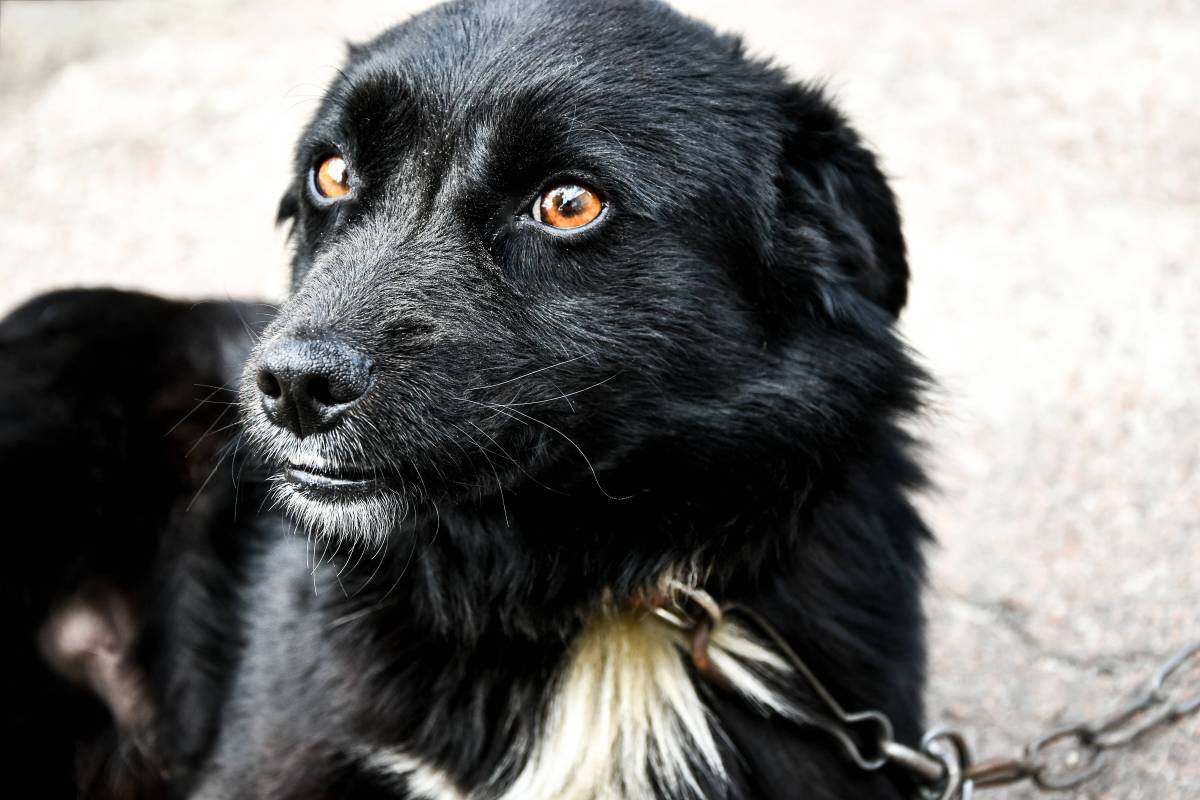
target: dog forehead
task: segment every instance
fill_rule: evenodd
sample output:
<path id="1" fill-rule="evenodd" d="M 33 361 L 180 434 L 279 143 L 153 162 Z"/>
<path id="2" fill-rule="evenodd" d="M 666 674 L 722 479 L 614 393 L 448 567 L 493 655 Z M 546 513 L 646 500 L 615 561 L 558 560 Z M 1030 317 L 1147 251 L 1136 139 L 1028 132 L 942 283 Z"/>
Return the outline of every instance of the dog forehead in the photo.
<path id="1" fill-rule="evenodd" d="M 536 0 L 472 0 L 439 5 L 391 29 L 366 44 L 351 48 L 343 91 L 348 96 L 372 93 L 372 86 L 404 87 L 409 101 L 429 111 L 448 113 L 486 109 L 502 115 L 514 98 L 533 95 L 546 111 L 560 111 L 575 117 L 600 112 L 617 118 L 657 104 L 726 102 L 733 96 L 758 93 L 753 69 L 742 57 L 741 43 L 652 0 L 583 0 L 567 3 Z"/>
<path id="2" fill-rule="evenodd" d="M 555 57 L 570 51 L 600 47 L 610 52 L 632 49 L 651 59 L 670 51 L 697 45 L 735 45 L 734 39 L 717 35 L 709 26 L 685 16 L 657 0 L 514 0 L 466 0 L 439 4 L 387 30 L 366 44 L 351 49 L 356 51 L 387 50 L 396 55 L 415 57 L 428 66 L 439 65 L 459 69 L 506 60 L 531 64 L 544 57 Z"/>

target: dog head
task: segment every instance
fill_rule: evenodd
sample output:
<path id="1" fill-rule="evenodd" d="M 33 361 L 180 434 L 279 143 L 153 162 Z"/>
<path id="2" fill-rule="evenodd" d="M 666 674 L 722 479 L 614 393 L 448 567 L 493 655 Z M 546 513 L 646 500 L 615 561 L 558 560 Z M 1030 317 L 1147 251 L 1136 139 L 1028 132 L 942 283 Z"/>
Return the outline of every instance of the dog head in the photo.
<path id="1" fill-rule="evenodd" d="M 891 322 L 905 301 L 907 270 L 896 204 L 874 158 L 819 89 L 790 82 L 779 69 L 745 56 L 740 42 L 648 0 L 578 3 L 470 0 L 439 6 L 351 51 L 297 147 L 296 173 L 279 213 L 294 225 L 293 292 L 249 361 L 242 394 L 250 437 L 280 471 L 279 493 L 292 512 L 317 532 L 378 538 L 434 505 L 481 503 L 532 482 L 563 493 L 618 498 L 653 489 L 656 480 L 752 463 L 785 440 L 788 450 L 819 461 L 887 389 Z"/>

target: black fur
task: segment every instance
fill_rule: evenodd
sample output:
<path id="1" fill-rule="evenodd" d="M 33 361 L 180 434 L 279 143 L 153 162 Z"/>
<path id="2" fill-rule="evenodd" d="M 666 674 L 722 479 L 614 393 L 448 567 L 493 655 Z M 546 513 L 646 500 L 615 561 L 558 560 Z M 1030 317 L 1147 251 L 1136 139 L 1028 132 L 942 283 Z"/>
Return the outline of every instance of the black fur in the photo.
<path id="1" fill-rule="evenodd" d="M 249 360 L 242 391 L 247 439 L 272 472 L 304 450 L 371 469 L 385 487 L 370 494 L 310 500 L 299 537 L 278 536 L 267 517 L 237 547 L 206 556 L 225 533 L 211 524 L 185 541 L 219 572 L 205 587 L 241 585 L 237 598 L 175 595 L 173 619 L 186 619 L 204 604 L 238 627 L 215 634 L 229 669 L 197 683 L 193 667 L 152 658 L 196 649 L 168 620 L 149 656 L 159 704 L 173 711 L 180 691 L 199 709 L 158 739 L 178 796 L 233 798 L 407 797 L 405 786 L 366 771 L 358 755 L 363 748 L 398 748 L 444 771 L 465 791 L 499 792 L 514 739 L 534 736 L 570 639 L 604 598 L 634 598 L 674 566 L 699 563 L 711 571 L 706 590 L 769 616 L 848 709 L 883 709 L 908 742 L 920 731 L 923 664 L 920 543 L 927 533 L 906 497 L 923 482 L 901 421 L 917 409 L 923 380 L 893 328 L 906 296 L 908 270 L 895 200 L 871 153 L 819 89 L 790 82 L 778 68 L 745 57 L 740 42 L 650 1 L 568 3 L 475 0 L 439 6 L 353 50 L 302 138 L 281 216 L 294 222 L 294 291 Z M 724 734 L 732 785 L 711 784 L 711 796 L 749 798 L 898 798 L 911 790 L 900 775 L 855 770 L 826 735 L 761 716 L 722 691 L 705 686 L 705 697 Z M 332 430 L 300 439 L 263 417 L 256 377 L 263 353 L 280 340 L 329 337 L 350 342 L 373 362 L 372 386 Z M 601 221 L 572 235 L 549 231 L 528 213 L 541 190 L 563 180 L 584 182 L 599 191 L 608 207 Z M 352 194 L 337 203 L 320 202 L 311 185 L 313 167 L 334 152 L 347 158 Z M 368 507 L 376 526 L 355 530 L 330 511 Z"/>
<path id="2" fill-rule="evenodd" d="M 215 478 L 213 461 L 223 439 L 219 429 L 236 419 L 228 387 L 250 348 L 249 325 L 261 328 L 261 310 L 246 304 L 173 302 L 138 294 L 101 290 L 56 292 L 26 303 L 0 322 L 0 485 L 4 492 L 9 535 L 1 591 L 14 641 L 8 651 L 8 671 L 14 687 L 2 718 L 10 774 L 35 778 L 42 797 L 152 798 L 169 796 L 165 774 L 195 771 L 215 731 L 212 704 L 224 693 L 236 651 L 235 586 L 243 535 L 255 522 L 234 522 L 235 490 L 226 472 Z M 107 711 L 89 692 L 48 671 L 38 650 L 39 628 L 67 599 L 87 603 L 97 594 L 118 594 L 138 610 L 139 626 L 126 658 L 145 679 L 142 698 L 157 710 L 153 725 L 116 731 Z M 245 461 L 231 456 L 223 466 L 241 471 Z M 252 509 L 258 501 L 242 496 Z"/>

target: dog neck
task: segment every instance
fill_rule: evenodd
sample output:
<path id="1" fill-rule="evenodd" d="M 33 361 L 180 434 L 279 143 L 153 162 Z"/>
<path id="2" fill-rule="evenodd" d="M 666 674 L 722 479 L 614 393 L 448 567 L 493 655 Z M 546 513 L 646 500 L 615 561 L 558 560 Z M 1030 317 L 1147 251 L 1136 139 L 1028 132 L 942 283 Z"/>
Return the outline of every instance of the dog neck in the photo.
<path id="1" fill-rule="evenodd" d="M 429 634 L 457 640 L 468 646 L 481 637 L 493 635 L 529 640 L 570 637 L 608 598 L 632 598 L 654 589 L 664 574 L 683 576 L 691 585 L 714 580 L 725 594 L 772 569 L 768 562 L 780 563 L 781 553 L 795 546 L 808 485 L 799 490 L 761 479 L 748 471 L 738 475 L 681 476 L 677 466 L 671 481 L 638 486 L 626 484 L 619 499 L 600 494 L 594 484 L 567 491 L 530 485 L 467 505 L 432 508 L 399 528 L 387 546 L 382 566 L 366 586 L 362 596 L 403 596 L 408 621 L 423 626 Z M 334 563 L 344 566 L 356 557 L 348 551 Z M 357 582 L 359 569 L 349 573 L 346 579 Z"/>
<path id="2" fill-rule="evenodd" d="M 692 670 L 687 655 L 691 641 L 686 632 L 654 615 L 655 607 L 670 603 L 668 584 L 679 585 L 673 576 L 665 576 L 653 593 L 621 602 L 606 601 L 584 623 L 565 649 L 559 670 L 541 704 L 541 716 L 528 734 L 517 736 L 481 787 L 468 790 L 459 785 L 448 773 L 404 747 L 366 748 L 361 755 L 369 769 L 398 778 L 412 795 L 433 800 L 556 798 L 563 800 L 619 800 L 650 797 L 693 798 L 725 795 L 729 782 L 725 734 L 713 718 L 705 698 L 705 681 Z M 794 677 L 788 663 L 735 622 L 718 619 L 705 636 L 706 656 L 722 677 L 722 688 L 763 712 L 801 721 L 805 716 L 787 689 Z"/>
<path id="3" fill-rule="evenodd" d="M 724 781 L 730 755 L 712 749 L 727 740 L 680 636 L 648 613 L 668 576 L 763 612 L 849 707 L 883 708 L 903 737 L 920 727 L 920 608 L 901 602 L 920 579 L 919 541 L 925 531 L 895 478 L 896 466 L 881 458 L 836 484 L 766 492 L 754 474 L 755 494 L 739 494 L 742 484 L 713 481 L 691 496 L 687 515 L 672 514 L 681 497 L 646 493 L 625 501 L 589 501 L 547 493 L 513 493 L 501 507 L 442 510 L 439 518 L 414 525 L 408 545 L 361 590 L 343 575 L 349 601 L 332 577 L 337 562 L 326 568 L 330 618 L 351 652 L 364 661 L 398 664 L 392 649 L 367 657 L 362 641 L 396 641 L 406 655 L 376 693 L 399 692 L 412 717 L 426 721 L 399 744 L 380 740 L 367 757 L 373 767 L 404 777 L 407 787 L 426 786 L 430 798 L 471 797 L 470 787 L 490 786 L 488 797 L 632 798 L 656 795 L 642 790 L 651 782 L 668 796 L 706 796 Z M 776 656 L 734 628 L 714 635 L 715 653 L 757 653 L 744 672 L 752 676 L 773 675 L 754 707 L 784 710 L 791 698 L 772 689 L 785 683 Z M 474 713 L 446 697 L 474 698 L 466 705 L 494 710 L 483 729 Z M 707 521 L 706 530 L 672 527 L 678 516 Z M 445 731 L 476 730 L 479 736 L 460 736 L 447 745 Z M 916 672 L 897 671 L 895 663 L 917 663 Z M 871 613 L 846 620 L 846 611 L 865 608 Z M 703 536 L 716 544 L 708 549 L 693 546 Z M 619 770 L 617 762 L 653 766 Z M 525 794 L 499 794 L 509 784 Z M 746 681 L 734 694 L 752 696 Z M 665 542 L 689 543 L 671 551 Z"/>

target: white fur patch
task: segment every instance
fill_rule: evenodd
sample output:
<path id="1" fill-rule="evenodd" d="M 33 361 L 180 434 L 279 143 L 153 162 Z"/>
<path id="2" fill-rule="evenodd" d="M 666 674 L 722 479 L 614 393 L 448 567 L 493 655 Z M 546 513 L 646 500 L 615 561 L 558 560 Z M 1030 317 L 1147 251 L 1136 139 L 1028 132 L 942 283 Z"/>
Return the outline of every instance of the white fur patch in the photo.
<path id="1" fill-rule="evenodd" d="M 276 477 L 272 487 L 273 506 L 282 506 L 287 517 L 297 522 L 299 530 L 307 531 L 319 541 L 339 543 L 344 542 L 362 543 L 366 547 L 381 547 L 388 533 L 402 526 L 408 512 L 407 502 L 397 493 L 386 488 L 366 495 L 332 502 L 312 499 L 295 490 L 281 478 Z"/>
<path id="2" fill-rule="evenodd" d="M 467 800 L 467 796 L 460 791 L 445 773 L 420 760 L 399 751 L 391 750 L 380 750 L 364 754 L 364 765 L 375 772 L 394 777 L 402 781 L 405 789 L 415 800 Z"/>
<path id="3" fill-rule="evenodd" d="M 515 771 L 516 777 L 498 796 L 494 789 L 464 794 L 441 773 L 405 755 L 376 753 L 368 762 L 377 769 L 407 777 L 410 789 L 427 800 L 638 800 L 653 797 L 655 787 L 680 800 L 704 797 L 704 786 L 727 779 L 717 742 L 720 733 L 686 667 L 687 635 L 643 610 L 597 615 L 574 640 L 535 740 L 518 742 L 495 780 L 504 784 Z M 801 716 L 777 687 L 785 685 L 792 671 L 787 663 L 736 623 L 726 619 L 713 630 L 708 654 L 732 687 L 754 705 L 795 719 Z"/>

